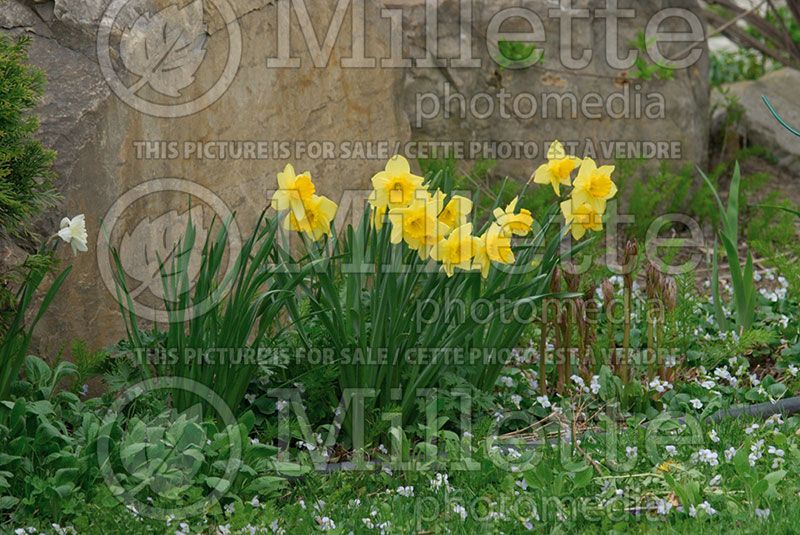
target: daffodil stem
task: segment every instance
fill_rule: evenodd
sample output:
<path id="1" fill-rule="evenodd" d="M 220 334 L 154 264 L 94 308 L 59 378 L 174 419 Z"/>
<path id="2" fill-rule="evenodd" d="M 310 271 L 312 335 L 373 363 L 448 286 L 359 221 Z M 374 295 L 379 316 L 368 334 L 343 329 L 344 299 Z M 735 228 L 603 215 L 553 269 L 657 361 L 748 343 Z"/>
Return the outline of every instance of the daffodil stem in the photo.
<path id="1" fill-rule="evenodd" d="M 657 330 L 656 335 L 656 357 L 658 360 L 658 364 L 659 376 L 668 381 L 666 364 L 659 349 L 665 347 L 664 343 L 665 329 L 665 318 L 658 318 L 663 321 L 659 321 L 656 327 Z"/>
<path id="2" fill-rule="evenodd" d="M 539 344 L 539 376 L 541 395 L 546 396 L 547 394 L 546 360 L 548 324 L 546 319 L 543 319 L 541 326 L 541 334 Z"/>
<path id="3" fill-rule="evenodd" d="M 570 374 L 571 368 L 571 348 L 572 344 L 571 327 L 569 319 L 565 313 L 563 329 L 564 330 L 563 343 L 564 348 L 563 363 L 563 367 L 561 380 L 562 386 L 562 391 Z"/>
<path id="4" fill-rule="evenodd" d="M 564 384 L 563 371 L 563 367 L 560 359 L 563 359 L 563 353 L 564 339 L 562 327 L 558 322 L 558 317 L 560 314 L 560 303 L 557 304 L 556 320 L 554 323 L 554 332 L 555 362 L 557 373 L 557 391 L 559 394 L 563 393 Z"/>

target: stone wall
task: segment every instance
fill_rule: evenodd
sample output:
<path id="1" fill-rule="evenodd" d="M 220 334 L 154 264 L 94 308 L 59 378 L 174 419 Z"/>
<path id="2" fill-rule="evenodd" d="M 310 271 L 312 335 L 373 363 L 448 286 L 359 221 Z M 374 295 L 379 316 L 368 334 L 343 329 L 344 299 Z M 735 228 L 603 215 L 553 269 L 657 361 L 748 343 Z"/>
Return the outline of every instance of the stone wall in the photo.
<path id="1" fill-rule="evenodd" d="M 53 229 L 63 214 L 86 213 L 91 251 L 74 259 L 75 269 L 39 331 L 41 351 L 52 354 L 74 338 L 85 338 L 93 347 L 115 342 L 123 334 L 121 318 L 109 280 L 110 255 L 98 243 L 124 247 L 126 273 L 143 301 L 157 303 L 158 285 L 149 279 L 159 254 L 167 253 L 186 222 L 190 197 L 207 224 L 210 216 L 235 210 L 242 233 L 246 233 L 265 206 L 277 172 L 289 161 L 311 172 L 321 192 L 336 199 L 345 190 L 365 188 L 386 157 L 408 140 L 526 141 L 540 149 L 537 157 L 503 159 L 497 169 L 523 179 L 540 163 L 542 150 L 553 138 L 576 142 L 618 140 L 678 142 L 681 159 L 704 163 L 707 150 L 707 60 L 704 43 L 700 62 L 675 72 L 671 80 L 636 81 L 630 70 L 618 71 L 603 62 L 599 53 L 586 68 L 575 71 L 559 65 L 558 22 L 543 11 L 546 2 L 474 2 L 472 23 L 462 28 L 458 1 L 442 0 L 439 10 L 439 58 L 458 58 L 462 42 L 482 64 L 479 68 L 418 65 L 425 54 L 425 5 L 420 1 L 366 2 L 363 17 L 352 17 L 352 6 L 338 12 L 335 1 L 307 0 L 307 13 L 319 42 L 324 43 L 328 24 L 340 15 L 341 27 L 326 62 L 324 44 L 316 67 L 298 22 L 304 14 L 288 10 L 292 24 L 286 57 L 299 58 L 298 68 L 277 68 L 274 60 L 281 57 L 285 28 L 279 27 L 285 2 L 265 0 L 110 1 L 106 0 L 0 0 L 0 28 L 5 34 L 31 36 L 31 61 L 47 71 L 47 94 L 40 108 L 43 141 L 58 151 L 59 185 L 65 204 L 42 224 Z M 444 96 L 445 84 L 468 100 L 476 94 L 574 93 L 579 100 L 592 90 L 604 98 L 627 87 L 633 94 L 660 93 L 666 106 L 663 120 L 574 117 L 462 117 L 417 120 L 422 95 Z M 541 15 L 547 36 L 543 61 L 523 71 L 500 66 L 486 46 L 486 30 L 492 16 L 504 8 L 521 5 Z M 636 7 L 636 17 L 621 24 L 620 49 L 624 49 L 658 8 L 676 6 L 697 10 L 694 0 L 639 2 L 619 0 L 622 7 Z M 595 18 L 576 22 L 576 43 L 597 51 L 604 47 L 604 30 Z M 235 154 L 225 159 L 198 157 L 199 144 L 231 141 Z M 333 146 L 334 159 L 298 153 L 297 141 Z M 607 3 L 595 0 L 575 2 L 576 8 L 597 8 Z M 503 31 L 527 29 L 514 18 L 501 27 Z M 165 59 L 150 55 L 154 44 L 171 51 Z M 193 185 L 186 190 L 164 192 L 176 184 Z M 277 150 L 272 141 L 286 142 L 287 151 Z M 358 47 L 362 41 L 366 59 L 359 60 Z M 402 21 L 402 33 L 393 32 L 393 25 Z M 686 44 L 671 44 L 672 53 Z"/>
<path id="2" fill-rule="evenodd" d="M 608 160 L 612 150 L 626 151 L 642 141 L 654 146 L 672 145 L 668 155 L 661 154 L 657 159 L 694 162 L 704 165 L 707 159 L 708 108 L 709 104 L 708 59 L 706 44 L 658 43 L 658 48 L 665 57 L 679 59 L 695 51 L 700 56 L 689 67 L 671 70 L 668 79 L 643 79 L 636 65 L 620 68 L 613 63 L 629 54 L 639 32 L 664 9 L 684 9 L 686 14 L 698 13 L 696 1 L 579 0 L 558 8 L 558 2 L 522 2 L 511 0 L 475 3 L 472 16 L 473 56 L 482 68 L 459 67 L 451 64 L 440 68 L 409 68 L 405 76 L 404 108 L 410 116 L 415 138 L 435 140 L 456 139 L 513 143 L 534 142 L 539 150 L 533 157 L 541 160 L 545 142 L 555 139 L 572 143 L 574 152 Z M 493 19 L 522 6 L 542 21 L 541 32 L 546 40 L 534 44 L 543 57 L 529 68 L 515 69 L 496 60 L 503 51 L 493 51 L 486 41 Z M 462 56 L 459 0 L 442 0 L 439 12 L 439 56 L 453 58 Z M 421 30 L 410 32 L 409 46 L 412 57 L 423 57 L 426 45 L 424 0 L 404 3 L 409 26 Z M 501 158 L 499 171 L 526 179 L 532 169 L 529 158 Z M 681 17 L 667 17 L 658 26 L 660 31 L 689 32 L 690 24 Z M 531 24 L 519 17 L 510 17 L 498 29 L 503 32 L 531 32 Z M 564 42 L 560 16 L 572 18 L 572 37 L 566 46 Z M 614 27 L 617 47 L 610 62 L 606 50 Z M 440 112 L 429 120 L 425 112 L 436 110 L 433 99 L 422 95 L 438 95 Z M 609 23 L 609 16 L 616 14 L 621 18 L 618 26 Z M 649 65 L 653 58 L 633 49 Z M 561 54 L 570 45 L 572 51 Z"/>

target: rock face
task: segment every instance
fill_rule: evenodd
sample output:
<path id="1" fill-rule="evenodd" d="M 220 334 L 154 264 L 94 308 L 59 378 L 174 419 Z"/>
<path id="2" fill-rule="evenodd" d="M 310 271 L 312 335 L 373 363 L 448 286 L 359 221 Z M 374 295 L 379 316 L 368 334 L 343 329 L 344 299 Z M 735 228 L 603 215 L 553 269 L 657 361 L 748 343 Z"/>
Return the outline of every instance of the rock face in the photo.
<path id="1" fill-rule="evenodd" d="M 61 0 L 37 6 L 5 0 L 0 21 L 8 34 L 31 36 L 30 62 L 45 69 L 49 81 L 41 108 L 43 140 L 58 151 L 58 186 L 65 199 L 63 208 L 51 215 L 48 226 L 55 229 L 62 214 L 86 213 L 90 251 L 74 258 L 64 247 L 66 261 L 74 264 L 73 272 L 38 330 L 41 354 L 53 354 L 75 338 L 83 338 L 96 347 L 118 341 L 125 334 L 119 307 L 106 281 L 110 257 L 98 254 L 97 246 L 109 232 L 112 246 L 128 245 L 121 253 L 141 263 L 125 262 L 134 288 L 141 283 L 146 290 L 139 297 L 158 286 L 147 284 L 147 270 L 157 269 L 156 253 L 168 252 L 172 244 L 163 243 L 180 234 L 169 222 L 184 222 L 190 197 L 194 206 L 204 205 L 206 217 L 233 210 L 244 235 L 267 205 L 278 172 L 291 160 L 299 171 L 310 170 L 319 191 L 339 201 L 338 195 L 346 190 L 366 188 L 372 175 L 384 166 L 386 155 L 354 155 L 348 159 L 329 159 L 295 149 L 293 141 L 340 143 L 357 140 L 384 140 L 392 145 L 410 138 L 410 127 L 398 105 L 402 80 L 395 69 L 342 69 L 342 58 L 349 55 L 348 41 L 332 48 L 329 68 L 314 68 L 296 25 L 290 54 L 303 60 L 299 68 L 267 68 L 267 57 L 277 57 L 278 13 L 273 2 L 228 2 L 236 13 L 230 24 L 236 26 L 241 39 L 241 54 L 227 91 L 196 113 L 178 117 L 157 117 L 138 110 L 115 93 L 93 54 L 99 16 L 80 7 L 94 2 Z M 203 31 L 204 62 L 193 74 L 198 96 L 214 85 L 229 58 L 230 36 L 218 12 L 204 12 Z M 189 191 L 153 193 L 137 200 L 119 215 L 115 228 L 109 228 L 109 210 L 119 198 L 138 185 L 160 178 L 182 179 Z M 365 26 L 365 38 L 371 54 L 388 55 L 376 24 Z M 321 28 L 331 20 L 334 8 L 321 3 L 308 11 L 315 26 Z M 146 86 L 139 94 L 160 105 L 171 100 Z M 92 23 L 91 40 L 74 46 L 75 33 L 63 30 L 67 26 L 87 35 Z M 154 229 L 164 231 L 152 245 L 135 241 L 143 236 L 154 237 Z M 288 142 L 287 153 L 276 154 L 272 142 Z M 350 35 L 351 17 L 343 18 L 341 33 Z M 380 20 L 377 6 L 367 10 L 369 21 Z M 123 73 L 125 65 L 111 53 L 115 71 Z M 121 32 L 114 31 L 111 39 L 120 39 Z M 187 92 L 183 101 L 195 95 Z"/>
<path id="2" fill-rule="evenodd" d="M 797 105 L 797 89 L 800 85 L 800 71 L 786 68 L 765 75 L 760 80 L 740 82 L 725 87 L 729 100 L 732 96 L 741 112 L 733 127 L 737 134 L 744 139 L 746 144 L 761 146 L 771 151 L 778 159 L 779 165 L 794 174 L 800 174 L 800 138 L 790 133 L 776 120 L 762 101 L 762 96 L 767 96 L 775 109 L 788 124 L 796 129 L 800 127 L 800 112 Z M 716 129 L 723 128 L 729 110 L 722 95 L 715 93 L 714 101 L 716 105 L 713 120 Z"/>
<path id="3" fill-rule="evenodd" d="M 654 55 L 631 47 L 651 21 L 662 32 L 690 32 L 692 23 L 703 36 L 696 0 L 642 2 L 635 0 L 577 0 L 569 7 L 558 7 L 559 2 L 520 2 L 512 0 L 473 3 L 471 56 L 483 66 L 478 69 L 451 64 L 434 69 L 414 67 L 406 71 L 405 108 L 410 115 L 415 137 L 425 139 L 457 139 L 501 142 L 495 146 L 501 154 L 502 145 L 529 143 L 528 151 L 539 149 L 533 158 L 539 162 L 553 138 L 570 143 L 578 155 L 590 155 L 607 161 L 614 158 L 609 149 L 624 157 L 627 151 L 641 149 L 646 159 L 689 161 L 704 165 L 707 159 L 709 88 L 707 43 L 658 42 L 657 48 L 665 58 L 677 60 L 697 53 L 697 61 L 646 80 L 646 72 L 653 64 Z M 442 0 L 439 12 L 439 56 L 463 59 L 460 3 L 456 0 Z M 486 43 L 494 22 L 498 31 L 525 33 L 534 28 L 545 40 L 534 44 L 533 58 L 541 52 L 541 60 L 526 68 L 514 69 L 507 56 L 526 55 L 524 45 L 507 45 L 494 50 Z M 412 57 L 424 56 L 426 45 L 424 1 L 402 3 L 415 5 L 406 15 L 413 30 L 409 38 Z M 489 153 L 483 157 L 501 160 L 499 170 L 513 176 L 528 178 L 531 171 L 530 158 L 495 158 Z M 616 65 L 615 58 L 625 58 L 631 51 L 638 54 L 645 68 L 635 64 Z M 645 154 L 649 147 L 669 145 L 668 153 Z M 572 21 L 572 34 L 561 30 L 562 18 Z M 673 15 L 656 24 L 667 8 Z M 608 18 L 613 15 L 621 17 L 617 25 Z M 526 39 L 510 35 L 506 40 Z"/>
<path id="4" fill-rule="evenodd" d="M 158 257 L 167 257 L 191 214 L 207 233 L 209 220 L 235 212 L 240 232 L 245 235 L 267 204 L 276 176 L 287 162 L 312 173 L 319 191 L 347 206 L 348 191 L 369 189 L 369 180 L 389 156 L 400 151 L 413 158 L 433 144 L 405 145 L 409 140 L 478 142 L 473 159 L 492 158 L 493 142 L 516 141 L 538 147 L 538 154 L 500 155 L 500 171 L 525 179 L 541 160 L 543 148 L 553 139 L 576 142 L 576 151 L 583 152 L 587 141 L 678 142 L 680 159 L 704 162 L 707 149 L 707 53 L 700 43 L 701 59 L 687 68 L 675 70 L 669 80 L 640 81 L 633 77 L 634 68 L 614 69 L 605 62 L 606 32 L 594 13 L 607 2 L 579 1 L 574 9 L 592 9 L 590 19 L 575 19 L 574 58 L 587 48 L 596 55 L 585 68 L 562 66 L 559 21 L 544 10 L 544 2 L 521 2 L 542 20 L 544 60 L 529 68 L 518 70 L 486 47 L 486 33 L 495 14 L 521 3 L 512 1 L 473 2 L 473 21 L 462 24 L 458 0 L 440 0 L 438 14 L 438 57 L 452 59 L 461 56 L 480 60 L 480 67 L 452 64 L 426 66 L 425 2 L 418 0 L 395 0 L 380 2 L 349 2 L 340 10 L 337 2 L 269 0 L 130 0 L 124 3 L 107 0 L 0 0 L 0 28 L 5 34 L 31 36 L 31 62 L 46 70 L 49 82 L 41 108 L 43 140 L 58 151 L 59 187 L 65 198 L 64 206 L 45 223 L 53 230 L 63 214 L 86 213 L 91 252 L 68 260 L 75 264 L 71 277 L 40 326 L 38 344 L 43 355 L 55 352 L 77 337 L 96 347 L 115 342 L 125 333 L 113 287 L 111 257 L 105 244 L 120 248 L 124 269 L 144 319 L 158 319 Z M 697 8 L 694 0 L 643 3 L 619 0 L 616 11 L 635 7 L 635 17 L 620 21 L 619 46 L 621 55 L 659 6 Z M 469 107 L 466 117 L 433 115 L 424 110 L 448 97 Z M 646 115 L 649 93 L 658 93 L 665 104 L 659 119 L 651 120 Z M 615 106 L 628 105 L 628 116 L 619 118 L 600 109 L 618 92 Z M 521 47 L 512 35 L 499 50 L 516 59 Z M 501 31 L 529 30 L 518 16 L 501 24 Z M 667 57 L 686 48 L 685 43 L 672 43 L 662 51 Z M 688 31 L 687 23 L 668 19 L 663 26 Z M 528 116 L 531 101 L 549 110 Z M 602 148 L 596 142 L 596 158 L 609 161 Z M 494 104 L 494 115 L 483 116 L 489 102 Z"/>

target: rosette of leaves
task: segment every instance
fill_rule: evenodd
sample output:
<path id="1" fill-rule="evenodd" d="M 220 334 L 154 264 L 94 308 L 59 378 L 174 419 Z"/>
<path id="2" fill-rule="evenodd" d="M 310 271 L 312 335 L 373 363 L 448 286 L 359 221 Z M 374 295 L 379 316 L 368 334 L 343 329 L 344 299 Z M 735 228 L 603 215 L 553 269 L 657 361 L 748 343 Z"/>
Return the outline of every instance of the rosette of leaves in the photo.
<path id="1" fill-rule="evenodd" d="M 277 223 L 262 216 L 250 236 L 242 243 L 240 251 L 226 261 L 229 221 L 225 221 L 216 232 L 208 231 L 198 259 L 195 245 L 199 229 L 189 216 L 185 233 L 167 259 L 159 259 L 159 270 L 164 304 L 168 317 L 167 328 L 161 333 L 155 326 L 152 333 L 143 332 L 134 313 L 133 298 L 127 284 L 123 264 L 118 251 L 113 251 L 119 296 L 128 336 L 127 348 L 139 358 L 145 376 L 178 377 L 189 379 L 213 390 L 233 412 L 237 411 L 250 383 L 259 373 L 259 358 L 241 358 L 237 356 L 258 355 L 261 349 L 271 347 L 271 342 L 283 329 L 279 315 L 285 305 L 296 306 L 291 300 L 298 276 L 287 275 L 289 270 L 280 262 L 274 248 Z M 170 397 L 174 407 L 182 412 L 198 404 L 210 415 L 214 414 L 210 401 L 186 389 L 173 392 Z M 154 351 L 175 358 L 147 360 L 147 355 Z M 196 259 L 198 267 L 196 279 L 192 275 Z"/>

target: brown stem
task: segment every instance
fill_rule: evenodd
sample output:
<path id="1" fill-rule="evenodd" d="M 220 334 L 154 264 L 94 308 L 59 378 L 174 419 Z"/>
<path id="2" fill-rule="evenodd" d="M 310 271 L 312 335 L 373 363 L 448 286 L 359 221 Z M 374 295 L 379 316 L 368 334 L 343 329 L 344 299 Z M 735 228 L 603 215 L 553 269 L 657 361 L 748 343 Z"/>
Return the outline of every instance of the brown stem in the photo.
<path id="1" fill-rule="evenodd" d="M 655 360 L 654 356 L 655 348 L 655 324 L 658 320 L 654 317 L 655 311 L 655 306 L 649 299 L 648 306 L 648 312 L 646 316 L 647 326 L 647 352 L 648 362 L 647 366 L 648 372 L 648 380 L 652 380 L 655 375 Z"/>
<path id="2" fill-rule="evenodd" d="M 609 348 L 610 366 L 613 373 L 618 374 L 619 372 L 619 365 L 618 358 L 615 345 L 615 326 L 613 321 L 609 321 Z"/>
<path id="3" fill-rule="evenodd" d="M 623 382 L 627 384 L 629 377 L 629 372 L 628 368 L 629 360 L 631 320 L 631 286 L 626 284 L 624 289 L 623 300 L 623 305 L 624 309 L 623 314 L 623 350 L 622 361 L 620 364 L 620 375 Z"/>

